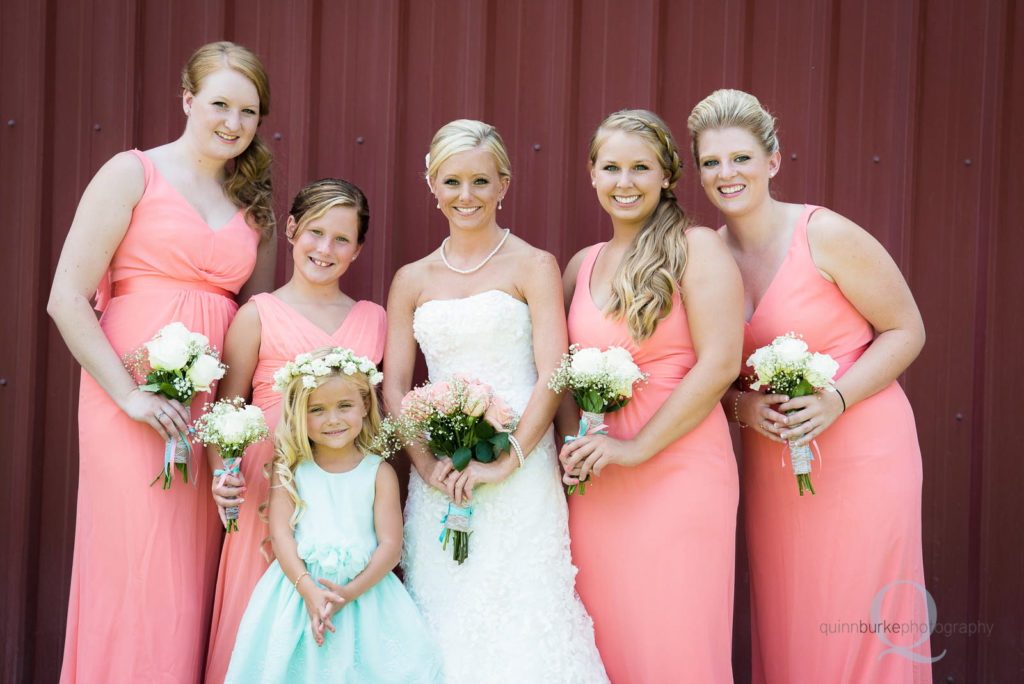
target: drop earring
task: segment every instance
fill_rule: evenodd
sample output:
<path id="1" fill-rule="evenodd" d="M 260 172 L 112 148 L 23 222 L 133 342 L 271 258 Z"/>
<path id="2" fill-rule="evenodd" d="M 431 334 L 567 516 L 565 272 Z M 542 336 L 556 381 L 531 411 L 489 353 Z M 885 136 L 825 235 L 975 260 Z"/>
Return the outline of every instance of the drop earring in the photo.
<path id="1" fill-rule="evenodd" d="M 502 201 L 503 200 L 499 199 L 498 207 L 498 210 L 502 210 Z"/>

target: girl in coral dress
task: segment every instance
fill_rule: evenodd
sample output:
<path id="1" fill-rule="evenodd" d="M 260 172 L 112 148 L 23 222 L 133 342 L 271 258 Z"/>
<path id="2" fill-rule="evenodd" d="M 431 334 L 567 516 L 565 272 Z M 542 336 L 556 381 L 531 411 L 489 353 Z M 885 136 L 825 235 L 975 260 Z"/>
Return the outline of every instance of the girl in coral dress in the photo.
<path id="1" fill-rule="evenodd" d="M 360 253 L 369 225 L 368 202 L 359 188 L 344 180 L 326 178 L 308 185 L 295 196 L 284 232 L 293 249 L 294 272 L 288 283 L 272 293 L 258 294 L 240 309 L 228 330 L 224 353 L 229 368 L 218 389 L 219 397 L 249 396 L 263 411 L 272 432 L 280 415 L 280 394 L 272 389 L 274 372 L 296 355 L 323 346 L 343 346 L 378 363 L 382 359 L 386 325 L 384 308 L 368 300 L 355 301 L 339 290 L 339 280 Z M 238 506 L 238 530 L 225 536 L 218 576 L 207 660 L 206 682 L 220 684 L 224 678 L 241 618 L 254 587 L 272 560 L 265 542 L 270 531 L 258 509 L 268 498 L 268 466 L 273 456 L 273 444 L 264 441 L 250 448 L 242 460 L 240 473 L 213 478 L 213 499 L 222 507 Z M 210 469 L 216 472 L 224 467 L 215 449 L 208 450 Z"/>
<path id="2" fill-rule="evenodd" d="M 794 398 L 733 388 L 722 401 L 728 415 L 742 427 L 742 473 L 751 588 L 754 682 L 928 682 L 931 677 L 921 543 L 921 459 L 912 410 L 896 379 L 918 355 L 924 341 L 923 323 L 908 286 L 884 248 L 862 228 L 825 208 L 774 201 L 768 184 L 781 165 L 774 119 L 751 94 L 720 89 L 695 106 L 689 120 L 692 145 L 707 197 L 727 220 L 720 232 L 743 273 L 746 328 L 744 357 L 790 331 L 802 335 L 810 350 L 830 355 L 839 363 L 836 390 Z M 788 462 L 785 441 L 817 444 L 812 480 L 817 494 L 801 496 Z M 884 629 L 892 623 L 908 625 L 900 635 Z"/>
<path id="3" fill-rule="evenodd" d="M 269 106 L 267 75 L 258 58 L 243 47 L 224 42 L 205 45 L 192 56 L 182 74 L 185 131 L 177 141 L 143 152 L 134 150 L 116 155 L 98 171 L 83 195 L 57 267 L 48 309 L 74 356 L 83 366 L 79 407 L 80 470 L 74 554 L 61 682 L 194 682 L 201 679 L 222 530 L 209 495 L 210 475 L 198 467 L 194 484 L 175 481 L 168 491 L 150 485 L 162 462 L 166 439 L 185 431 L 210 396 L 196 396 L 190 407 L 139 389 L 121 362 L 120 355 L 138 348 L 165 325 L 176 320 L 220 348 L 236 307 L 234 296 L 242 289 L 260 291 L 271 284 L 274 260 L 269 151 L 255 133 Z M 104 312 L 98 322 L 88 300 L 97 289 L 97 308 Z M 202 445 L 195 445 L 195 459 L 204 460 Z"/>
<path id="4" fill-rule="evenodd" d="M 570 442 L 560 451 L 567 485 L 593 476 L 583 495 L 569 496 L 572 557 L 579 570 L 576 587 L 594 621 L 598 648 L 613 683 L 732 682 L 731 645 L 735 532 L 738 480 L 728 429 L 719 400 L 739 369 L 742 329 L 740 323 L 742 293 L 739 275 L 720 238 L 707 228 L 693 227 L 673 194 L 682 170 L 674 137 L 661 119 L 646 110 L 613 113 L 598 127 L 590 146 L 590 173 L 599 203 L 612 219 L 612 240 L 586 248 L 573 257 L 563 275 L 570 341 L 583 347 L 624 347 L 648 378 L 625 407 L 605 416 L 608 434 L 586 436 Z M 577 434 L 579 410 L 568 400 L 558 416 L 562 434 Z"/>

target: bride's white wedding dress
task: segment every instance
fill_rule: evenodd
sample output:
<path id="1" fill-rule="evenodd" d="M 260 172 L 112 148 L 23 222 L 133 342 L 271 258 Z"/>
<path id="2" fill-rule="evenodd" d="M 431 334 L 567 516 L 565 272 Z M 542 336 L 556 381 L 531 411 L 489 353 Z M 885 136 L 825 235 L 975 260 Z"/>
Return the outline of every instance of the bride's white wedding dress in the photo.
<path id="1" fill-rule="evenodd" d="M 406 585 L 439 643 L 449 684 L 512 682 L 517 684 L 577 682 L 586 684 L 608 681 L 595 645 L 593 625 L 574 589 L 576 568 L 572 566 L 567 525 L 567 508 L 559 476 L 553 434 L 551 430 L 504 483 L 479 485 L 473 493 L 469 558 L 460 566 L 452 558 L 451 545 L 444 551 L 438 539 L 450 499 L 425 483 L 412 468 L 406 511 L 403 562 Z M 458 371 L 486 383 L 517 412 L 523 412 L 537 380 L 529 306 L 500 290 L 489 290 L 466 298 L 428 301 L 414 312 L 414 334 L 426 358 L 431 382 L 445 380 Z"/>

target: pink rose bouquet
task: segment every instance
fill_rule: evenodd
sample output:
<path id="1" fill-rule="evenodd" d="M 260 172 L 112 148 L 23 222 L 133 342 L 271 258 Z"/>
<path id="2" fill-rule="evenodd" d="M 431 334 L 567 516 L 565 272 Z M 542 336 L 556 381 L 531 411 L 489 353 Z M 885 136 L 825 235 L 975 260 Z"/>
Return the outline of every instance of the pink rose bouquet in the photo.
<path id="1" fill-rule="evenodd" d="M 493 462 L 499 453 L 510 449 L 510 434 L 516 427 L 518 418 L 513 410 L 493 392 L 490 386 L 458 373 L 448 381 L 429 384 L 413 389 L 402 399 L 401 416 L 397 419 L 387 419 L 381 433 L 383 437 L 374 447 L 381 451 L 391 451 L 397 443 L 419 442 L 424 444 L 439 458 L 450 457 L 454 468 L 462 472 L 473 458 L 483 463 Z M 449 541 L 453 541 L 453 559 L 461 564 L 468 556 L 469 518 L 472 508 L 450 505 L 444 518 L 441 539 L 445 550 Z"/>

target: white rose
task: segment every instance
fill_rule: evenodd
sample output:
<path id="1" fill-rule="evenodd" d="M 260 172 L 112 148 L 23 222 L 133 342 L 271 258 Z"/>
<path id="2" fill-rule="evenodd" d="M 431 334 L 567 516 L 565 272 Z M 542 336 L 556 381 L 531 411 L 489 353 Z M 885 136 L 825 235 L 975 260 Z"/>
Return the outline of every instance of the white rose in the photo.
<path id="1" fill-rule="evenodd" d="M 161 336 L 144 344 L 148 352 L 150 365 L 156 370 L 167 370 L 171 371 L 178 370 L 184 367 L 190 358 L 190 351 L 186 340 L 168 339 Z"/>
<path id="2" fill-rule="evenodd" d="M 789 365 L 802 362 L 807 353 L 807 344 L 802 340 L 797 338 L 779 337 L 772 344 L 776 356 L 781 364 Z"/>
<path id="3" fill-rule="evenodd" d="M 202 353 L 194 362 L 185 374 L 197 391 L 208 391 L 212 382 L 223 377 L 225 371 L 216 357 Z"/>
<path id="4" fill-rule="evenodd" d="M 247 423 L 245 414 L 241 411 L 231 411 L 223 416 L 219 422 L 219 431 L 223 439 L 226 444 L 236 444 L 241 443 L 245 439 L 247 432 Z"/>
<path id="5" fill-rule="evenodd" d="M 247 419 L 258 424 L 258 421 L 264 421 L 264 415 L 261 409 L 254 405 L 247 405 L 244 409 Z"/>
<path id="6" fill-rule="evenodd" d="M 574 376 L 581 377 L 592 377 L 601 372 L 604 366 L 601 352 L 595 348 L 587 348 L 577 351 L 571 358 L 571 371 Z"/>
<path id="7" fill-rule="evenodd" d="M 294 364 L 301 365 L 308 362 L 312 359 L 312 355 L 309 353 L 303 353 L 296 356 L 294 360 Z"/>
<path id="8" fill-rule="evenodd" d="M 809 361 L 806 375 L 809 382 L 815 387 L 820 388 L 828 385 L 835 375 L 839 368 L 839 364 L 828 355 L 818 353 L 814 353 Z"/>
<path id="9" fill-rule="evenodd" d="M 183 346 L 187 345 L 191 338 L 192 333 L 180 322 L 172 322 L 161 329 L 156 336 L 169 342 L 175 342 Z"/>
<path id="10" fill-rule="evenodd" d="M 635 366 L 631 354 L 623 348 L 619 347 L 611 347 L 602 354 L 605 356 L 607 366 L 610 368 L 621 369 L 627 369 Z"/>
<path id="11" fill-rule="evenodd" d="M 189 335 L 190 342 L 200 350 L 206 349 L 209 345 L 209 341 L 208 337 L 200 333 L 192 332 Z"/>

